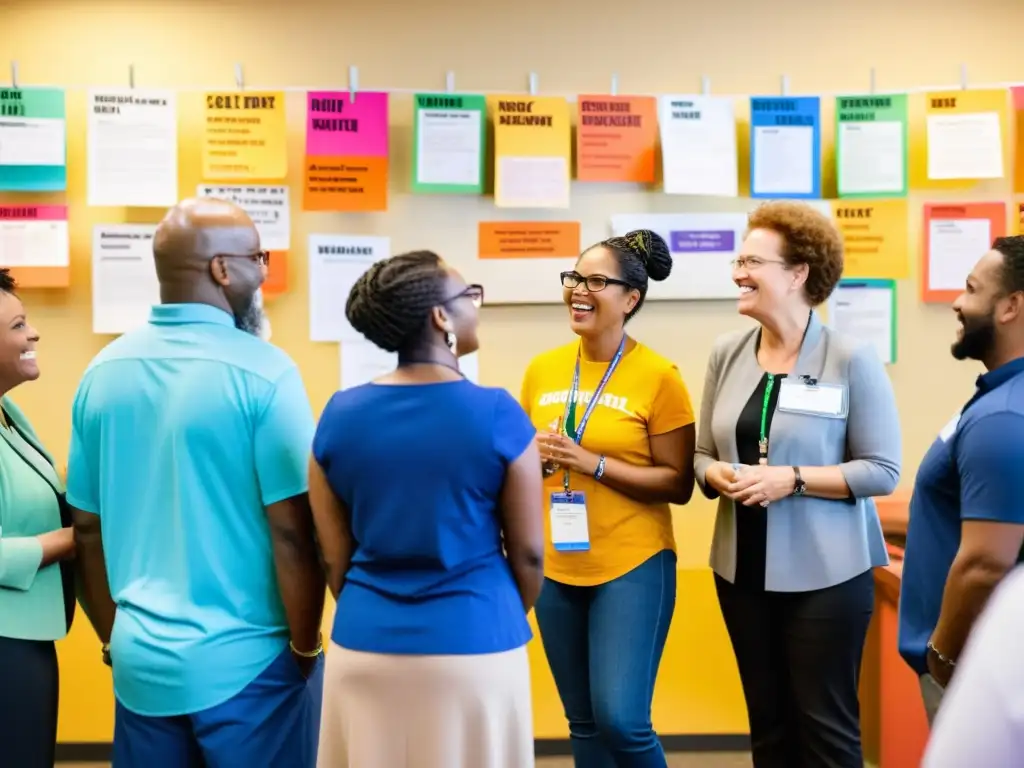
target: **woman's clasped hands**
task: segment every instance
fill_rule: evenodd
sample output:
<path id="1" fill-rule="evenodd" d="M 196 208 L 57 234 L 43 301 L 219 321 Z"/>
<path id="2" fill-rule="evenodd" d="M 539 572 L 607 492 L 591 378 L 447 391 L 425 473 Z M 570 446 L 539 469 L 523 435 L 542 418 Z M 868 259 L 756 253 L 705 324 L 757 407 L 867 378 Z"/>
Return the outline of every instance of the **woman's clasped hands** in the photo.
<path id="1" fill-rule="evenodd" d="M 790 467 L 760 465 L 742 466 L 738 469 L 726 462 L 714 462 L 706 472 L 706 482 L 722 495 L 746 506 L 760 505 L 766 507 L 772 502 L 788 497 L 795 490 L 796 478 L 794 470 Z"/>
<path id="2" fill-rule="evenodd" d="M 561 468 L 571 470 L 583 475 L 593 475 L 597 470 L 600 457 L 583 448 L 565 434 L 551 431 L 551 432 L 537 432 L 536 440 L 542 461 L 548 464 L 557 465 Z"/>

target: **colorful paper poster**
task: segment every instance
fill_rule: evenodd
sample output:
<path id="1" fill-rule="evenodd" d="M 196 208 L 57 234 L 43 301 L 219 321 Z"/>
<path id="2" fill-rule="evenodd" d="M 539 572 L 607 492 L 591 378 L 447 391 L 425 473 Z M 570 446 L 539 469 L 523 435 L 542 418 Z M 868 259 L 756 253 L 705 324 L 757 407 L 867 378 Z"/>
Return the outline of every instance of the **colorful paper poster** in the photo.
<path id="1" fill-rule="evenodd" d="M 15 191 L 41 192 L 66 190 L 66 127 L 65 94 L 61 89 L 0 88 L 0 191 Z"/>
<path id="2" fill-rule="evenodd" d="M 478 223 L 478 258 L 483 259 L 543 259 L 576 258 L 580 253 L 580 222 L 554 222 L 494 221 Z"/>
<path id="3" fill-rule="evenodd" d="M 841 96 L 836 99 L 836 160 L 838 195 L 842 198 L 869 197 L 906 197 L 908 185 L 908 120 L 907 97 L 904 93 L 891 95 L 863 95 Z"/>
<path id="4" fill-rule="evenodd" d="M 577 180 L 589 182 L 614 182 L 651 183 L 655 182 L 655 161 L 658 132 L 657 100 L 653 97 L 639 96 L 582 95 L 578 97 L 576 165 Z"/>
<path id="5" fill-rule="evenodd" d="M 950 303 L 964 290 L 967 277 L 980 258 L 990 250 L 994 239 L 1005 235 L 1007 230 L 1006 207 L 1004 203 L 938 203 L 924 205 L 924 228 L 923 235 L 921 297 L 924 302 Z"/>
<path id="6" fill-rule="evenodd" d="M 842 279 L 828 301 L 828 325 L 849 337 L 869 342 L 874 346 L 881 361 L 887 365 L 895 363 L 897 358 L 898 323 L 897 316 L 897 286 L 894 280 L 881 279 L 875 280 L 852 280 Z"/>
<path id="7" fill-rule="evenodd" d="M 87 166 L 87 199 L 90 206 L 169 207 L 178 203 L 178 148 L 176 94 L 171 91 L 125 89 L 92 90 L 88 95 Z"/>
<path id="8" fill-rule="evenodd" d="M 882 199 L 873 201 L 855 200 L 832 200 L 832 219 L 843 238 L 845 257 L 843 276 L 851 278 L 902 279 L 910 277 L 909 252 L 909 228 L 907 202 L 902 199 Z"/>
<path id="9" fill-rule="evenodd" d="M 455 194 L 482 194 L 484 187 L 484 160 L 486 141 L 486 97 L 479 95 L 434 94 L 417 94 L 414 98 L 414 131 L 412 177 L 411 187 L 414 193 Z"/>
<path id="10" fill-rule="evenodd" d="M 816 199 L 821 197 L 821 154 L 820 99 L 816 97 L 752 97 L 751 102 L 751 198 L 768 198 Z"/>
<path id="11" fill-rule="evenodd" d="M 262 249 L 272 251 L 287 251 L 290 247 L 290 219 L 289 188 L 285 186 L 264 186 L 260 185 L 238 186 L 211 184 L 200 184 L 197 188 L 197 196 L 202 197 L 209 197 L 230 202 L 242 208 L 250 217 L 258 230 Z"/>
<path id="12" fill-rule="evenodd" d="M 339 92 L 310 92 L 307 97 L 306 162 L 303 208 L 308 211 L 365 212 L 387 210 L 389 165 L 388 94 L 384 92 Z"/>
<path id="13" fill-rule="evenodd" d="M 731 98 L 687 95 L 667 95 L 660 98 L 660 131 L 663 167 L 663 187 L 666 194 L 734 197 L 738 196 L 738 175 L 737 136 L 734 103 Z"/>
<path id="14" fill-rule="evenodd" d="M 495 156 L 495 204 L 500 207 L 523 208 L 568 208 L 570 203 L 571 125 L 568 102 L 562 97 L 531 97 L 497 97 L 494 102 Z"/>
<path id="15" fill-rule="evenodd" d="M 57 268 L 69 266 L 69 244 L 67 214 L 67 205 L 2 205 L 0 209 L 0 267 L 17 268 Z"/>
<path id="16" fill-rule="evenodd" d="M 1014 184 L 1014 191 L 1018 193 L 1024 192 L 1024 87 L 1017 86 L 1011 89 L 1011 95 L 1014 114 L 1015 135 L 1016 141 Z"/>
<path id="17" fill-rule="evenodd" d="M 95 226 L 93 230 L 92 259 L 93 334 L 122 334 L 146 325 L 153 306 L 160 303 L 160 289 L 155 268 L 153 246 L 156 224 L 110 224 Z"/>
<path id="18" fill-rule="evenodd" d="M 287 130 L 285 96 L 283 92 L 212 92 L 205 94 L 205 126 L 202 138 L 202 177 L 209 180 L 284 180 L 287 175 Z"/>
<path id="19" fill-rule="evenodd" d="M 927 146 L 927 178 L 934 180 L 962 180 L 966 181 L 1003 178 L 1005 172 L 1004 137 L 1007 133 L 1008 111 L 1008 95 L 1006 90 L 962 90 L 926 94 Z"/>
<path id="20" fill-rule="evenodd" d="M 351 326 L 346 317 L 345 307 L 348 296 L 356 282 L 368 268 L 378 261 L 390 257 L 390 241 L 388 237 L 327 234 L 311 234 L 308 248 L 309 278 L 310 337 L 312 341 L 366 342 L 364 337 Z"/>

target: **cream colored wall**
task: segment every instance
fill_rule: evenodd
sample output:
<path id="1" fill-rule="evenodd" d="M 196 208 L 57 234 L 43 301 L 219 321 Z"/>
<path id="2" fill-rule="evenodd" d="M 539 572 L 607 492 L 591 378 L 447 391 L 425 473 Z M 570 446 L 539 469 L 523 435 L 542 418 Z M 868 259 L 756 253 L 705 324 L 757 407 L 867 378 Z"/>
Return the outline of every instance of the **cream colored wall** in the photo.
<path id="1" fill-rule="evenodd" d="M 626 3 L 452 0 L 425 2 L 266 0 L 206 2 L 9 0 L 0 4 L 0 81 L 9 59 L 19 60 L 21 82 L 69 88 L 69 191 L 73 286 L 69 291 L 27 292 L 32 318 L 42 332 L 43 380 L 15 394 L 61 461 L 66 453 L 70 399 L 85 364 L 107 340 L 90 334 L 89 245 L 93 223 L 127 221 L 128 211 L 85 208 L 84 87 L 126 84 L 131 63 L 139 86 L 233 87 L 234 64 L 241 62 L 250 86 L 345 87 L 349 64 L 359 65 L 361 88 L 441 89 L 446 71 L 455 71 L 458 89 L 489 93 L 524 89 L 528 72 L 537 71 L 542 93 L 603 92 L 616 72 L 622 93 L 693 92 L 707 74 L 716 93 L 777 94 L 781 74 L 789 75 L 793 95 L 864 91 L 874 66 L 880 90 L 957 83 L 961 61 L 975 83 L 1023 79 L 1018 51 L 1024 4 L 1003 0 L 979 0 L 972 4 L 947 0 L 861 0 L 857 3 L 735 0 L 719 3 L 636 0 Z M 490 198 L 417 198 L 407 194 L 411 133 L 409 96 L 392 98 L 392 186 L 389 212 L 363 215 L 296 214 L 293 224 L 292 289 L 271 306 L 275 342 L 290 352 L 302 369 L 315 410 L 319 410 L 338 384 L 338 348 L 308 341 L 305 239 L 310 232 L 388 233 L 395 248 L 473 249 L 476 220 L 498 217 Z M 742 702 L 705 566 L 714 508 L 700 498 L 676 514 L 680 553 L 680 599 L 658 694 L 655 723 L 665 732 L 724 732 L 744 730 Z M 927 199 L 1011 199 L 1009 184 L 993 183 L 970 191 L 912 195 L 910 207 L 914 276 L 900 284 L 900 361 L 890 369 L 902 414 L 905 487 L 936 431 L 970 393 L 977 366 L 953 362 L 948 353 L 953 326 L 949 308 L 919 305 L 917 287 L 920 206 Z M 678 363 L 695 399 L 700 399 L 706 357 L 716 335 L 744 325 L 730 302 L 649 303 L 631 331 Z M 517 391 L 525 364 L 537 352 L 568 338 L 563 311 L 556 307 L 485 308 L 482 327 L 481 379 Z M 61 740 L 109 739 L 109 680 L 83 621 L 62 649 L 64 706 Z M 604 236 L 612 212 L 724 210 L 723 205 L 623 187 L 573 185 L 573 209 L 549 217 L 580 219 L 587 241 Z M 181 94 L 181 194 L 198 183 L 198 94 Z M 564 728 L 546 669 L 534 675 L 538 736 L 562 736 Z M 290 95 L 290 184 L 301 185 L 303 98 Z M 916 183 L 922 175 L 921 98 L 913 99 Z M 825 143 L 831 153 L 831 103 L 824 99 Z M 160 214 L 131 211 L 131 221 L 156 221 Z M 740 127 L 741 155 L 747 153 L 746 127 Z M 828 154 L 826 190 L 835 191 Z M 85 702 L 99 691 L 103 706 Z M 534 664 L 544 660 L 534 645 Z"/>

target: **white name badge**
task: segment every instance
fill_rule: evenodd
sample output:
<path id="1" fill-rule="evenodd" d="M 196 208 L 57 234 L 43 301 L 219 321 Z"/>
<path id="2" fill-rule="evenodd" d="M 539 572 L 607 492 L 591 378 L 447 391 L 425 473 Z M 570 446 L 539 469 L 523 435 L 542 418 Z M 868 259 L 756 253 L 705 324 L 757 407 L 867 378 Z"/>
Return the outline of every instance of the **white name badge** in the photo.
<path id="1" fill-rule="evenodd" d="M 951 419 L 942 429 L 939 434 L 939 438 L 943 443 L 948 442 L 955 432 L 962 414 L 958 412 Z"/>
<path id="2" fill-rule="evenodd" d="M 782 411 L 819 416 L 829 418 L 842 419 L 846 417 L 848 408 L 847 387 L 839 384 L 815 383 L 787 379 L 782 380 L 778 401 L 778 409 Z"/>
<path id="3" fill-rule="evenodd" d="M 561 493 L 551 493 L 550 517 L 552 544 L 557 551 L 586 551 L 590 549 L 587 513 L 584 492 Z"/>

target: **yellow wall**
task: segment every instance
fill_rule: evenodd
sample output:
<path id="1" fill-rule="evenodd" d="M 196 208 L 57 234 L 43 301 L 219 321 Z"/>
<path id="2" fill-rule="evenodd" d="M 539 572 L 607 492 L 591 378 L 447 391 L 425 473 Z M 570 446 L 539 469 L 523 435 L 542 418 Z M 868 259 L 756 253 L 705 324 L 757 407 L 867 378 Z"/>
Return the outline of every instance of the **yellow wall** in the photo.
<path id="1" fill-rule="evenodd" d="M 743 0 L 721 3 L 635 0 L 603 6 L 586 0 L 517 0 L 500 4 L 471 0 L 421 2 L 265 0 L 207 2 L 0 0 L 0 81 L 9 59 L 20 61 L 20 82 L 69 88 L 69 192 L 73 285 L 69 291 L 32 291 L 24 296 L 41 334 L 42 381 L 15 392 L 48 445 L 63 463 L 69 433 L 68 414 L 71 397 L 84 366 L 108 339 L 90 334 L 90 236 L 93 223 L 127 221 L 128 211 L 85 207 L 85 86 L 126 84 L 131 63 L 140 87 L 232 87 L 235 62 L 241 62 L 251 86 L 345 87 L 348 64 L 359 65 L 362 88 L 436 89 L 453 69 L 459 89 L 486 92 L 524 89 L 528 71 L 538 72 L 541 91 L 569 94 L 603 91 L 618 72 L 621 92 L 656 93 L 696 90 L 705 74 L 718 94 L 778 93 L 780 75 L 789 74 L 793 94 L 864 90 L 874 66 L 880 89 L 957 83 L 962 60 L 974 82 L 1001 82 L 1019 76 L 1019 31 L 1024 25 L 1024 5 L 1008 0 L 860 0 L 856 3 Z M 476 219 L 492 217 L 490 198 L 430 200 L 407 194 L 411 133 L 409 96 L 395 95 L 392 102 L 392 187 L 389 213 L 362 215 L 296 215 L 293 226 L 292 290 L 271 305 L 275 341 L 291 353 L 301 367 L 315 409 L 319 410 L 338 384 L 337 347 L 308 341 L 305 241 L 312 230 L 391 235 L 394 248 L 473 246 Z M 706 564 L 714 508 L 700 498 L 676 514 L 680 562 L 679 600 L 657 691 L 654 723 L 664 733 L 726 733 L 746 730 L 742 698 Z M 900 361 L 890 369 L 900 406 L 905 442 L 903 484 L 908 484 L 929 441 L 970 392 L 977 367 L 950 359 L 951 313 L 944 307 L 923 307 L 916 301 L 920 206 L 926 199 L 1010 199 L 1009 183 L 990 183 L 970 191 L 912 195 L 910 209 L 914 276 L 900 284 Z M 112 697 L 95 639 L 82 617 L 61 647 L 61 741 L 108 741 L 112 731 Z M 632 331 L 679 363 L 695 397 L 699 399 L 707 353 L 716 335 L 742 325 L 730 302 L 648 304 Z M 482 327 L 481 379 L 516 391 L 526 363 L 534 354 L 568 337 L 563 312 L 557 307 L 485 308 Z M 584 233 L 602 233 L 612 212 L 715 210 L 715 204 L 619 187 L 574 185 L 571 218 L 584 221 Z M 533 644 L 536 736 L 564 736 L 560 709 L 539 645 Z M 184 196 L 200 182 L 197 141 L 198 94 L 181 94 L 181 189 Z M 303 98 L 291 95 L 290 184 L 301 185 Z M 826 191 L 835 191 L 831 167 L 831 104 L 825 99 Z M 920 182 L 922 103 L 914 97 L 914 169 Z M 157 221 L 160 213 L 131 211 L 132 221 Z M 747 134 L 741 129 L 741 155 L 746 154 Z"/>

